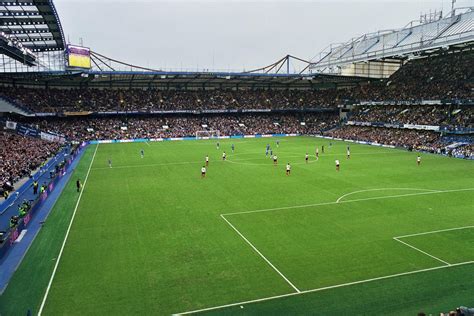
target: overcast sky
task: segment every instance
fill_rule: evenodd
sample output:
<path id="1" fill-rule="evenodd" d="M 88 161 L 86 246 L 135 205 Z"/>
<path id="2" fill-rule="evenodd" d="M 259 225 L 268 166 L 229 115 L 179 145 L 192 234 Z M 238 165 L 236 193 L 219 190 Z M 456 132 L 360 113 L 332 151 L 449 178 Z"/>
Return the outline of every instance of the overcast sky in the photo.
<path id="1" fill-rule="evenodd" d="M 443 9 L 448 13 L 452 0 L 409 0 L 401 1 L 379 0 L 321 0 L 317 1 L 289 0 L 255 0 L 251 1 L 225 0 L 205 1 L 185 0 L 54 0 L 67 40 L 74 44 L 79 44 L 79 39 L 92 50 L 118 60 L 156 69 L 193 69 L 248 70 L 268 65 L 289 53 L 304 59 L 311 59 L 332 43 L 347 41 L 351 38 L 369 32 L 402 27 L 412 20 L 419 19 L 420 13 Z M 472 5 L 474 0 L 457 0 L 456 7 Z M 293 68 L 297 69 L 302 66 L 295 63 Z"/>

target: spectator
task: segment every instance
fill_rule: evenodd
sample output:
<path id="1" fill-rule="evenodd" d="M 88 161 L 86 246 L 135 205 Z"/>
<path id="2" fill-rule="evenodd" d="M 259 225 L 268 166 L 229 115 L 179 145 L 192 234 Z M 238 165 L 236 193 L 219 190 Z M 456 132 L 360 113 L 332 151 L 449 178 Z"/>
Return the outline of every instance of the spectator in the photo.
<path id="1" fill-rule="evenodd" d="M 29 176 L 31 172 L 38 168 L 41 164 L 56 153 L 60 149 L 60 144 L 46 141 L 34 138 L 26 137 L 21 136 L 4 132 L 0 132 L 0 185 L 7 191 L 13 190 L 13 184 L 21 178 Z"/>

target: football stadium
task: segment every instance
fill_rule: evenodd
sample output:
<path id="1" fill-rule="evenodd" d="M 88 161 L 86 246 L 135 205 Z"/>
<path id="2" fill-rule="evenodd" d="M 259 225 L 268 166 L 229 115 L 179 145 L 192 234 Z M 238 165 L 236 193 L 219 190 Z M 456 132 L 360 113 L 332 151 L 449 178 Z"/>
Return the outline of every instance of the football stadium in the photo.
<path id="1" fill-rule="evenodd" d="M 410 22 L 417 12 L 406 12 L 405 26 L 337 39 L 311 59 L 289 54 L 254 69 L 233 71 L 209 70 L 171 70 L 127 62 L 100 52 L 102 48 L 71 43 L 61 22 L 63 18 L 52 0 L 0 0 L 0 8 L 0 246 L 0 315 L 354 315 L 474 315 L 474 5 L 460 6 L 454 0 L 445 11 L 431 11 Z M 311 30 L 311 37 L 318 39 L 318 31 Z M 111 35 L 97 31 L 104 39 Z"/>

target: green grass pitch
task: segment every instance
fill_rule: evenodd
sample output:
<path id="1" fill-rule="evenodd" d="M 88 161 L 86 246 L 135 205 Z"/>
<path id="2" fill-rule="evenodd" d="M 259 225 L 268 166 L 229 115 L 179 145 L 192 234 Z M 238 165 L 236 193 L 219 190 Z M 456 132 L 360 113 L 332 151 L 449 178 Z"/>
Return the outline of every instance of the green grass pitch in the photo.
<path id="1" fill-rule="evenodd" d="M 90 166 L 90 173 L 43 310 L 43 315 L 130 315 L 183 313 L 191 311 L 213 314 L 375 314 L 412 315 L 422 310 L 428 313 L 439 313 L 460 305 L 474 305 L 474 172 L 473 162 L 422 153 L 421 167 L 416 164 L 417 154 L 401 150 L 334 141 L 310 137 L 281 137 L 278 149 L 275 138 L 220 140 L 221 149 L 217 149 L 215 140 L 90 145 L 74 175 L 0 301 L 0 315 L 19 315 L 27 309 L 37 312 L 41 303 L 78 197 L 74 189 L 75 177 L 84 179 Z M 268 142 L 279 157 L 277 167 L 264 153 Z M 208 153 L 210 161 L 206 178 L 201 178 L 201 168 Z M 287 161 L 292 165 L 291 176 L 284 175 Z M 341 161 L 340 172 L 335 171 L 335 158 Z M 346 159 L 346 145 L 351 149 L 351 159 Z M 319 146 L 320 158 L 315 160 L 315 146 Z M 221 159 L 223 150 L 228 154 L 227 162 Z M 311 156 L 308 164 L 304 159 L 306 151 Z M 231 143 L 235 144 L 235 153 L 231 152 Z M 146 157 L 139 157 L 143 147 Z"/>

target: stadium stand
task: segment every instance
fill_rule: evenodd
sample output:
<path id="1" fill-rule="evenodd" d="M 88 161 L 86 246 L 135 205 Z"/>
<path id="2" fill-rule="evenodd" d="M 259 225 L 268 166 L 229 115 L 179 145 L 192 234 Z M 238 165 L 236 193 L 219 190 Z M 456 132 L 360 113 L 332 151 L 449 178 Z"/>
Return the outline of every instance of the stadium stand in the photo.
<path id="1" fill-rule="evenodd" d="M 350 119 L 355 121 L 366 122 L 398 123 L 403 124 L 433 125 L 459 127 L 472 127 L 474 123 L 474 112 L 471 106 L 428 105 L 398 105 L 368 106 L 359 106 L 352 111 Z"/>
<path id="2" fill-rule="evenodd" d="M 293 114 L 286 114 L 252 114 L 201 116 L 169 116 L 165 117 L 147 116 L 138 116 L 127 118 L 110 117 L 85 119 L 79 118 L 46 118 L 39 120 L 24 119 L 23 122 L 28 123 L 37 128 L 66 135 L 68 139 L 77 141 L 102 139 L 162 138 L 196 136 L 196 131 L 209 130 L 218 130 L 220 134 L 229 136 L 235 135 L 272 134 L 319 134 L 328 129 L 333 128 L 339 123 L 337 113 Z"/>
<path id="3" fill-rule="evenodd" d="M 388 79 L 383 85 L 377 86 L 373 85 L 362 90 L 362 96 L 358 99 L 363 100 L 380 101 L 391 100 L 433 100 L 473 98 L 472 88 L 474 87 L 473 78 L 474 60 L 472 52 L 444 55 L 430 58 L 426 58 L 411 60 L 403 66 Z"/>
<path id="4" fill-rule="evenodd" d="M 471 145 L 464 145 L 457 148 L 453 149 L 451 153 L 452 155 L 453 156 L 461 158 L 466 158 L 473 159 L 474 157 L 474 145 L 470 144 Z"/>
<path id="5" fill-rule="evenodd" d="M 390 145 L 398 147 L 402 147 L 411 150 L 421 150 L 436 153 L 441 153 L 442 145 L 439 134 L 432 131 L 409 130 L 390 128 L 363 126 L 345 126 L 327 133 L 325 135 L 337 138 L 362 141 Z"/>
<path id="6" fill-rule="evenodd" d="M 51 113 L 46 116 L 29 118 L 17 117 L 12 118 L 38 129 L 64 135 L 71 141 L 81 141 L 101 139 L 166 138 L 192 136 L 199 130 L 217 130 L 223 135 L 244 135 L 281 133 L 296 134 L 323 134 L 334 137 L 384 144 L 439 153 L 448 153 L 458 157 L 472 157 L 471 142 L 460 141 L 461 134 L 451 139 L 441 135 L 440 130 L 468 130 L 473 128 L 473 88 L 474 54 L 470 51 L 410 60 L 387 80 L 369 82 L 342 89 L 327 89 L 311 90 L 283 89 L 229 90 L 225 89 L 207 90 L 170 90 L 148 89 L 59 88 L 19 87 L 3 86 L 0 90 L 1 96 L 37 113 Z M 379 128 L 353 125 L 337 127 L 340 122 L 338 107 L 343 107 L 354 103 L 346 119 L 352 121 L 396 125 L 400 128 Z M 400 129 L 405 124 L 439 127 L 437 132 Z M 153 111 L 162 111 L 159 115 Z"/>
<path id="7" fill-rule="evenodd" d="M 216 90 L 212 91 L 165 91 L 153 89 L 148 90 L 138 89 L 119 90 L 111 89 L 36 89 L 4 87 L 0 91 L 3 96 L 12 99 L 18 104 L 28 106 L 32 111 L 40 112 L 91 111 L 140 111 L 145 112 L 153 110 L 193 110 L 216 109 L 274 109 L 336 107 L 338 100 L 345 95 L 335 90 L 296 91 L 292 90 L 270 91 L 261 90 L 253 91 L 249 90 L 237 91 Z"/>
<path id="8" fill-rule="evenodd" d="M 0 135 L 0 187 L 5 190 L 13 186 L 15 182 L 24 177 L 29 177 L 33 171 L 39 167 L 49 158 L 58 152 L 61 146 L 59 143 L 54 142 L 50 142 L 43 140 L 25 136 L 21 136 L 14 134 L 5 132 L 1 132 Z"/>
<path id="9" fill-rule="evenodd" d="M 251 109 L 283 109 L 332 108 L 344 103 L 362 101 L 404 101 L 473 99 L 474 52 L 468 52 L 420 59 L 410 61 L 391 76 L 388 80 L 381 82 L 373 82 L 344 89 L 302 90 L 198 90 L 194 91 L 176 90 L 141 89 L 51 88 L 28 88 L 5 86 L 0 89 L 0 95 L 14 102 L 20 106 L 25 106 L 34 112 L 44 112 L 51 113 L 81 111 L 101 112 L 116 111 L 132 111 L 149 112 L 155 110 L 198 110 Z"/>

